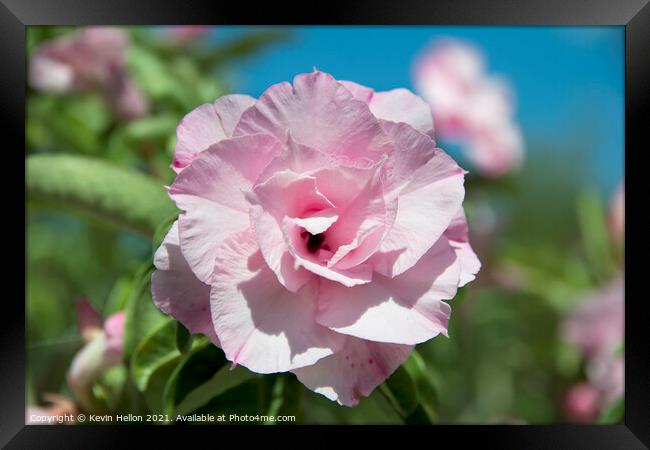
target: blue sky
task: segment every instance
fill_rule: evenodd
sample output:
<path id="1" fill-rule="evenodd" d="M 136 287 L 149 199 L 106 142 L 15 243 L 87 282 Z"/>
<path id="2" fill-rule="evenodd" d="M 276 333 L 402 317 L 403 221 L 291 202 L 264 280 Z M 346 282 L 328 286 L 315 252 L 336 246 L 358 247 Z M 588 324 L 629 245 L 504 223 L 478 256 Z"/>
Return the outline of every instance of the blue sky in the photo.
<path id="1" fill-rule="evenodd" d="M 485 52 L 489 73 L 505 77 L 512 85 L 517 97 L 517 117 L 529 146 L 564 151 L 572 147 L 580 148 L 590 156 L 585 159 L 585 169 L 594 172 L 593 184 L 606 195 L 610 194 L 623 175 L 624 127 L 624 27 L 487 27 L 461 26 L 455 27 L 423 26 L 310 26 L 306 27 L 290 27 L 294 39 L 274 46 L 251 58 L 235 64 L 230 75 L 234 91 L 258 96 L 273 83 L 291 80 L 296 73 L 310 72 L 314 66 L 341 79 L 350 79 L 380 90 L 402 87 L 412 88 L 411 69 L 413 58 L 432 40 L 441 37 L 454 37 L 473 43 Z M 226 40 L 255 27 L 219 27 L 213 35 L 216 40 Z"/>

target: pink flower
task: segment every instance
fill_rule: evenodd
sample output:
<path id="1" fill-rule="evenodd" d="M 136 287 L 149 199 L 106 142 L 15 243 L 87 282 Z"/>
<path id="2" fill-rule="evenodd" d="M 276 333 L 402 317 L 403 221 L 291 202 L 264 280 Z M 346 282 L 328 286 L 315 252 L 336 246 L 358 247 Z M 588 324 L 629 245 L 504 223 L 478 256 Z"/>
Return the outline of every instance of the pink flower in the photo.
<path id="1" fill-rule="evenodd" d="M 446 332 L 451 309 L 443 300 L 453 299 L 458 288 L 473 279 L 481 266 L 468 241 L 466 219 L 462 208 L 464 172 L 449 156 L 435 146 L 430 107 L 406 89 L 379 92 L 317 71 L 296 76 L 293 83 L 274 84 L 259 99 L 233 94 L 191 111 L 180 123 L 173 167 L 179 173 L 168 192 L 182 212 L 156 253 L 151 293 L 157 306 L 186 325 L 191 332 L 205 334 L 224 351 L 229 360 L 259 373 L 292 372 L 309 388 L 345 405 L 354 406 L 362 395 L 367 396 L 407 358 L 414 345 Z"/>
<path id="2" fill-rule="evenodd" d="M 120 118 L 129 119 L 140 117 L 147 112 L 148 104 L 146 99 L 127 74 L 126 65 L 126 51 L 129 41 L 128 34 L 119 29 L 106 27 L 88 27 L 75 34 L 48 41 L 38 48 L 30 60 L 29 69 L 29 82 L 34 89 L 45 92 L 59 93 L 80 92 L 100 92 Z"/>
<path id="3" fill-rule="evenodd" d="M 625 204 L 624 183 L 620 183 L 616 190 L 611 202 L 609 212 L 609 223 L 610 233 L 613 239 L 619 243 L 623 241 L 625 229 Z"/>
<path id="4" fill-rule="evenodd" d="M 505 82 L 494 77 L 488 77 L 485 73 L 485 64 L 482 56 L 478 50 L 468 45 L 450 40 L 445 40 L 431 46 L 417 58 L 414 68 L 414 81 L 417 90 L 431 106 L 436 124 L 436 131 L 441 138 L 463 143 L 467 156 L 477 169 L 489 176 L 500 176 L 519 168 L 523 159 L 523 141 L 519 129 L 513 121 L 513 106 L 512 95 Z"/>
<path id="5" fill-rule="evenodd" d="M 586 423 L 591 422 L 597 417 L 599 409 L 599 392 L 594 386 L 588 383 L 580 383 L 570 388 L 564 399 L 564 409 L 568 417 L 576 421 Z"/>
<path id="6" fill-rule="evenodd" d="M 618 278 L 603 289 L 585 297 L 572 312 L 563 326 L 564 337 L 577 346 L 586 357 L 591 358 L 599 355 L 610 354 L 622 345 L 624 332 L 624 290 L 622 278 Z"/>
<path id="7" fill-rule="evenodd" d="M 624 340 L 624 293 L 623 278 L 619 277 L 600 291 L 586 297 L 571 314 L 563 326 L 564 338 L 577 345 L 586 360 L 586 373 L 589 382 L 598 393 L 598 400 L 599 408 L 604 408 L 623 395 L 624 389 L 624 359 L 620 353 Z"/>
<path id="8" fill-rule="evenodd" d="M 121 311 L 109 316 L 104 322 L 84 296 L 77 301 L 78 328 L 86 344 L 75 356 L 68 371 L 67 380 L 71 390 L 82 406 L 89 410 L 92 410 L 92 385 L 100 374 L 105 370 L 121 363 L 123 346 L 125 313 Z"/>

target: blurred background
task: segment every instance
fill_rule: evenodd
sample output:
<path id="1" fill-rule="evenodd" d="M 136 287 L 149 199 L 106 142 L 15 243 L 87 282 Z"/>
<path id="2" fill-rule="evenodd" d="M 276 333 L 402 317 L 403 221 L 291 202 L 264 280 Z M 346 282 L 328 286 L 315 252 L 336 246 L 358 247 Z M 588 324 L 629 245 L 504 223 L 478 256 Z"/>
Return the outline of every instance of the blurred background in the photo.
<path id="1" fill-rule="evenodd" d="M 465 201 L 472 244 L 484 266 L 479 274 L 451 303 L 450 339 L 441 337 L 417 346 L 417 361 L 424 379 L 413 382 L 431 420 L 437 423 L 620 423 L 623 409 L 624 35 L 623 27 L 295 27 L 186 27 L 77 28 L 35 27 L 28 28 L 27 145 L 27 402 L 35 410 L 52 414 L 63 411 L 160 412 L 173 411 L 255 413 L 272 410 L 296 412 L 300 423 L 404 423 L 404 414 L 382 388 L 353 409 L 342 407 L 301 387 L 292 376 L 244 377 L 238 386 L 214 391 L 198 404 L 191 402 L 226 364 L 219 349 L 195 346 L 188 357 L 175 347 L 152 364 L 147 347 L 166 348 L 154 339 L 168 322 L 151 304 L 148 284 L 152 253 L 176 212 L 161 187 L 173 181 L 172 160 L 176 126 L 186 113 L 229 92 L 259 96 L 271 85 L 316 69 L 380 90 L 408 87 L 432 104 L 437 143 L 468 170 Z M 114 192 L 107 190 L 105 180 L 123 180 Z M 108 353 L 113 341 L 120 347 L 117 356 Z M 124 321 L 117 333 L 107 324 Z"/>

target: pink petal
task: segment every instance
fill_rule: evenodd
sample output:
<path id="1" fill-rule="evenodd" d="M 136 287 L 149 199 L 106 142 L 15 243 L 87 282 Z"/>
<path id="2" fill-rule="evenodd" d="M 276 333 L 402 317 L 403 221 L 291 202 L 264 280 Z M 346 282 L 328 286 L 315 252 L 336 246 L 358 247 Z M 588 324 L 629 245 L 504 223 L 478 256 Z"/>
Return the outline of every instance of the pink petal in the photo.
<path id="1" fill-rule="evenodd" d="M 290 171 L 283 171 L 276 174 L 264 182 L 256 186 L 248 199 L 251 204 L 250 213 L 250 220 L 262 254 L 269 267 L 277 275 L 278 279 L 289 291 L 296 292 L 311 279 L 312 275 L 306 270 L 295 264 L 286 242 L 281 228 L 285 218 L 299 219 L 312 216 L 321 211 L 331 211 L 333 205 L 317 190 L 314 177 L 304 175 L 300 175 Z"/>
<path id="2" fill-rule="evenodd" d="M 383 240 L 378 251 L 370 260 L 377 272 L 390 277 L 398 275 L 413 266 L 442 235 L 461 206 L 464 196 L 464 171 L 447 155 L 440 149 L 433 150 L 433 156 L 422 167 L 417 165 L 431 153 L 432 141 L 427 137 L 400 124 L 386 127 L 390 135 L 394 136 L 399 152 L 407 152 L 411 149 L 413 153 L 403 153 L 407 158 L 391 158 L 395 163 L 392 174 L 387 177 L 388 197 L 396 196 L 398 200 L 398 207 L 394 224 Z M 404 132 L 411 135 L 409 139 L 403 136 Z"/>
<path id="3" fill-rule="evenodd" d="M 356 199 L 354 192 L 364 188 L 358 185 L 359 181 L 350 175 L 358 173 L 362 169 L 341 168 L 334 170 L 329 170 L 326 177 L 323 171 L 318 171 L 310 175 L 302 175 L 289 171 L 280 172 L 257 186 L 249 197 L 251 204 L 251 221 L 263 255 L 269 266 L 277 275 L 280 282 L 293 292 L 306 281 L 302 275 L 298 278 L 302 284 L 297 285 L 291 282 L 298 277 L 293 272 L 306 270 L 313 273 L 350 286 L 370 281 L 372 269 L 370 265 L 360 265 L 354 268 L 343 270 L 330 268 L 316 255 L 308 254 L 301 236 L 303 230 L 294 219 L 298 218 L 311 217 L 315 213 L 322 211 L 330 212 L 335 205 L 315 185 L 322 180 L 330 180 L 332 185 L 323 184 L 327 191 L 332 194 L 339 203 L 335 206 L 344 210 Z M 284 251 L 288 249 L 294 263 L 292 268 L 290 263 L 281 264 L 288 259 Z M 328 234 L 337 224 L 340 219 L 327 229 Z M 362 170 L 371 174 L 372 171 Z"/>
<path id="4" fill-rule="evenodd" d="M 368 264 L 361 264 L 349 269 L 330 268 L 322 258 L 318 255 L 314 256 L 308 254 L 296 243 L 300 243 L 300 231 L 297 226 L 289 221 L 285 221 L 282 226 L 283 238 L 294 261 L 295 266 L 303 268 L 314 274 L 329 280 L 335 281 L 344 286 L 349 287 L 370 282 L 372 278 L 372 266 Z"/>
<path id="5" fill-rule="evenodd" d="M 271 134 L 285 142 L 289 133 L 298 142 L 326 153 L 343 156 L 351 160 L 364 159 L 376 161 L 390 148 L 390 144 L 383 134 L 378 122 L 365 103 L 353 99 L 349 91 L 328 74 L 316 71 L 312 73 L 299 75 L 294 78 L 293 86 L 288 83 L 281 83 L 272 86 L 262 95 L 257 103 L 243 114 L 234 132 L 234 136 L 261 132 Z"/>
<path id="6" fill-rule="evenodd" d="M 316 364 L 298 369 L 293 371 L 301 382 L 310 389 L 342 405 L 349 406 L 354 406 L 359 403 L 360 396 L 369 396 L 373 390 L 389 377 L 408 357 L 413 349 L 412 345 L 404 345 L 379 343 L 348 337 L 343 348 L 335 354 L 319 360 Z"/>
<path id="7" fill-rule="evenodd" d="M 304 218 L 287 218 L 293 223 L 298 226 L 303 228 L 311 234 L 319 234 L 324 232 L 328 229 L 338 220 L 339 216 L 336 212 L 336 208 L 332 208 L 319 211 L 315 213 L 311 214 Z"/>
<path id="8" fill-rule="evenodd" d="M 387 219 L 386 208 L 384 201 L 384 194 L 380 177 L 382 167 L 378 167 L 374 175 L 346 207 L 340 213 L 339 220 L 331 226 L 327 233 L 328 239 L 331 243 L 332 249 L 337 249 L 328 263 L 328 267 L 335 267 L 343 269 L 350 269 L 367 260 L 376 250 L 387 226 L 386 219 Z"/>
<path id="9" fill-rule="evenodd" d="M 198 154 L 217 142 L 230 137 L 242 113 L 255 103 L 255 99 L 245 95 L 228 95 L 220 98 L 212 104 L 205 104 L 198 107 L 184 117 L 177 129 L 177 141 L 172 168 L 179 174 Z"/>
<path id="10" fill-rule="evenodd" d="M 450 225 L 444 234 L 454 249 L 458 258 L 461 268 L 460 282 L 459 287 L 463 286 L 476 278 L 476 275 L 481 268 L 481 264 L 477 256 L 470 245 L 468 235 L 468 227 L 466 217 L 463 208 L 460 208 Z"/>
<path id="11" fill-rule="evenodd" d="M 164 312 L 179 321 L 192 333 L 200 333 L 206 335 L 215 345 L 220 346 L 219 340 L 215 333 L 210 311 L 210 286 L 198 280 L 191 270 L 181 252 L 178 231 L 178 220 L 172 226 L 163 242 L 154 255 L 154 262 L 156 269 L 152 276 L 152 295 L 155 305 Z"/>
<path id="12" fill-rule="evenodd" d="M 226 238 L 235 233 L 249 228 L 249 207 L 244 194 L 251 189 L 255 181 L 268 162 L 280 152 L 282 144 L 270 136 L 262 135 L 251 135 L 224 140 L 212 146 L 201 154 L 191 165 L 179 174 L 169 190 L 170 195 L 180 209 L 186 211 L 179 216 L 179 226 L 181 249 L 192 270 L 201 281 L 208 283 L 213 271 L 216 247 Z"/>
<path id="13" fill-rule="evenodd" d="M 410 91 L 406 89 L 401 88 L 388 91 L 376 92 L 372 89 L 350 81 L 339 81 L 353 96 L 357 100 L 362 101 L 369 105 L 371 112 L 379 119 L 389 121 L 406 123 L 421 132 L 428 135 L 433 139 L 434 133 L 433 114 L 430 106 L 422 99 Z"/>
<path id="14" fill-rule="evenodd" d="M 339 80 L 339 83 L 345 87 L 352 95 L 354 99 L 362 101 L 367 104 L 370 102 L 374 94 L 374 90 L 365 86 L 359 84 L 351 81 Z"/>
<path id="15" fill-rule="evenodd" d="M 336 283 L 321 281 L 318 298 L 319 308 L 317 322 L 337 332 L 379 342 L 386 342 L 402 344 L 415 344 L 431 339 L 440 333 L 447 334 L 447 324 L 452 309 L 441 299 L 451 299 L 455 295 L 460 275 L 460 268 L 455 253 L 445 237 L 441 238 L 410 270 L 392 279 L 376 275 L 371 283 L 351 288 L 346 288 Z"/>
<path id="16" fill-rule="evenodd" d="M 369 104 L 370 110 L 377 118 L 389 121 L 406 123 L 422 133 L 428 135 L 433 138 L 434 134 L 434 129 L 433 116 L 431 108 L 426 102 L 407 89 L 400 88 L 388 91 L 375 93 Z"/>
<path id="17" fill-rule="evenodd" d="M 109 316 L 104 323 L 104 330 L 109 339 L 114 338 L 120 339 L 123 338 L 124 334 L 125 319 L 126 315 L 125 311 L 119 311 Z"/>
<path id="18" fill-rule="evenodd" d="M 484 175 L 492 177 L 498 177 L 519 169 L 523 163 L 524 149 L 523 139 L 520 131 L 516 125 L 510 121 L 497 125 L 491 125 L 487 128 L 474 132 L 471 136 L 467 149 L 467 156 L 477 169 L 481 171 Z"/>
<path id="19" fill-rule="evenodd" d="M 80 333 L 86 342 L 90 340 L 97 331 L 101 331 L 103 321 L 99 313 L 94 308 L 87 298 L 88 297 L 80 297 L 77 301 L 77 325 Z"/>
<path id="20" fill-rule="evenodd" d="M 625 225 L 625 203 L 624 182 L 620 182 L 611 200 L 609 208 L 608 217 L 609 228 L 611 236 L 615 241 L 620 242 L 624 239 Z"/>
<path id="21" fill-rule="evenodd" d="M 297 293 L 291 293 L 282 286 L 263 260 L 252 231 L 245 231 L 225 241 L 218 250 L 211 294 L 211 306 L 213 322 L 227 358 L 235 364 L 240 364 L 258 373 L 281 372 L 313 364 L 320 359 L 337 351 L 343 343 L 342 337 L 317 324 L 315 320 L 316 306 L 313 286 L 307 285 Z"/>
<path id="22" fill-rule="evenodd" d="M 287 140 L 287 145 L 280 155 L 273 159 L 264 170 L 258 179 L 258 183 L 264 182 L 276 173 L 288 170 L 300 174 L 329 167 L 339 167 L 339 162 L 332 156 L 315 149 L 296 142 L 290 134 Z"/>

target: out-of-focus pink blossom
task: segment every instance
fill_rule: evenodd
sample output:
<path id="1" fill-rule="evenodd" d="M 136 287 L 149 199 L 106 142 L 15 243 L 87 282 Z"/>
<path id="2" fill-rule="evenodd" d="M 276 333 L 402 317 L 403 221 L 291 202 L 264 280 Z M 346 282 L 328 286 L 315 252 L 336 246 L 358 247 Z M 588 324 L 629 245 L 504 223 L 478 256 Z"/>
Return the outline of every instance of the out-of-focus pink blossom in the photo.
<path id="1" fill-rule="evenodd" d="M 605 408 L 622 395 L 624 391 L 624 357 L 619 353 L 622 349 L 624 336 L 624 293 L 623 278 L 619 277 L 600 291 L 587 296 L 583 300 L 570 315 L 563 327 L 563 332 L 565 339 L 574 344 L 581 350 L 586 362 L 586 371 L 588 382 L 593 389 L 598 393 L 598 405 L 599 409 Z"/>
<path id="2" fill-rule="evenodd" d="M 579 347 L 584 355 L 589 358 L 604 354 L 611 354 L 622 344 L 624 332 L 624 290 L 622 278 L 618 278 L 600 291 L 592 293 L 584 298 L 570 315 L 563 328 L 565 338 Z"/>
<path id="3" fill-rule="evenodd" d="M 91 409 L 93 404 L 91 391 L 93 383 L 102 372 L 109 368 L 120 364 L 122 359 L 125 313 L 121 311 L 110 316 L 102 323 L 98 315 L 85 297 L 78 299 L 77 307 L 80 332 L 86 344 L 75 356 L 68 371 L 67 378 L 69 386 L 75 397 L 84 408 Z"/>
<path id="4" fill-rule="evenodd" d="M 305 386 L 343 405 L 353 406 L 370 393 L 404 362 L 416 344 L 446 333 L 452 307 L 444 301 L 454 297 L 458 288 L 474 279 L 481 265 L 468 240 L 468 227 L 463 208 L 465 171 L 434 144 L 432 112 L 424 101 L 404 88 L 381 92 L 316 71 L 295 76 L 293 84 L 281 83 L 270 87 L 258 100 L 243 95 L 229 95 L 197 108 L 185 116 L 179 125 L 173 167 L 178 174 L 168 192 L 182 212 L 154 256 L 156 270 L 151 278 L 154 304 L 186 325 L 190 331 L 207 335 L 231 361 L 258 373 L 293 372 Z"/>
<path id="5" fill-rule="evenodd" d="M 591 359 L 588 363 L 587 368 L 587 374 L 588 378 L 598 390 L 601 395 L 601 404 L 606 407 L 624 394 L 624 359 L 622 355 L 604 354 Z"/>
<path id="6" fill-rule="evenodd" d="M 624 183 L 621 183 L 617 188 L 610 204 L 609 215 L 609 226 L 611 235 L 616 242 L 620 243 L 624 240 L 625 224 L 625 204 Z"/>
<path id="7" fill-rule="evenodd" d="M 488 176 L 500 176 L 519 168 L 523 160 L 523 140 L 520 131 L 513 118 L 513 96 L 506 82 L 496 77 L 489 77 L 485 72 L 485 63 L 482 55 L 475 47 L 448 39 L 431 45 L 417 58 L 414 67 L 414 82 L 417 90 L 432 107 L 437 135 L 445 139 L 462 143 L 467 156 L 478 170 Z"/>
<path id="8" fill-rule="evenodd" d="M 591 383 L 582 383 L 572 386 L 569 391 L 565 394 L 563 405 L 566 415 L 571 419 L 578 422 L 588 423 L 597 418 L 600 407 L 599 392 Z"/>
<path id="9" fill-rule="evenodd" d="M 39 47 L 31 58 L 29 66 L 29 82 L 34 89 L 45 92 L 59 93 L 80 92 L 97 92 L 102 94 L 117 116 L 127 120 L 144 115 L 148 110 L 148 102 L 128 75 L 126 65 L 126 51 L 129 41 L 128 34 L 120 29 L 107 27 L 88 27 L 74 34 L 47 41 Z"/>

